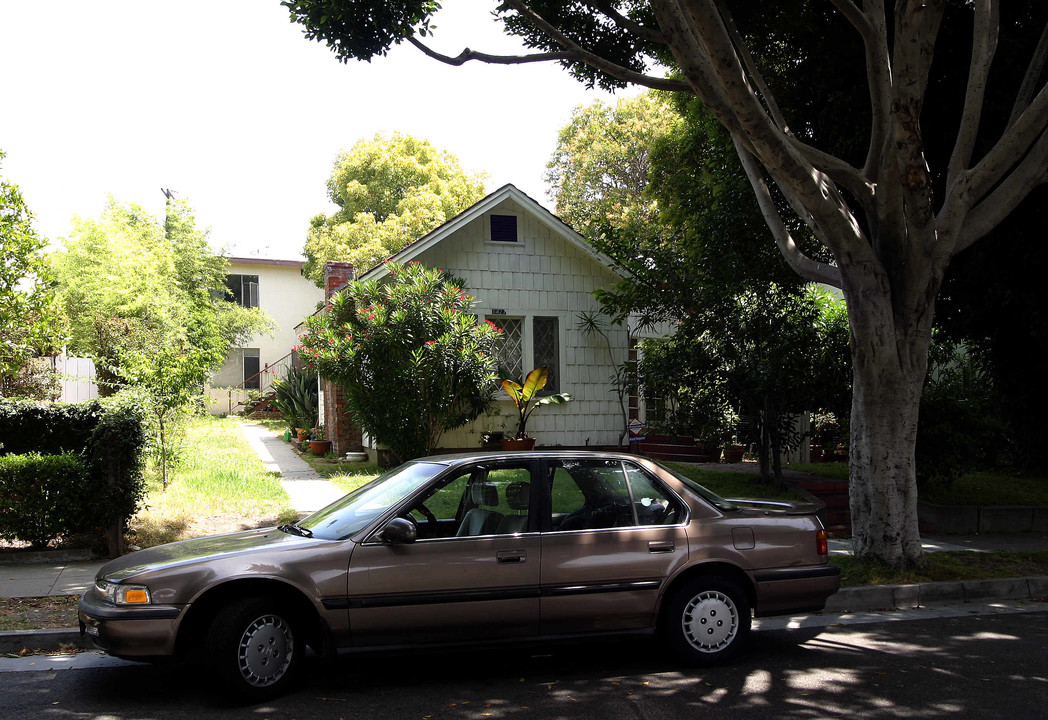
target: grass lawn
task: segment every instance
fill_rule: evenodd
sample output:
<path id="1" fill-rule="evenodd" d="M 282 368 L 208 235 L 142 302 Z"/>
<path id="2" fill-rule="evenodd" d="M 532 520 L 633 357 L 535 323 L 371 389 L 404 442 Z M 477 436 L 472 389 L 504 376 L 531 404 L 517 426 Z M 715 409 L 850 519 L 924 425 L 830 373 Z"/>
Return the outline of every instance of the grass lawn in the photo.
<path id="1" fill-rule="evenodd" d="M 830 563 L 842 568 L 842 587 L 888 584 L 899 584 L 1035 576 L 1048 576 L 1048 551 L 1030 552 L 1007 552 L 985 553 L 969 551 L 926 552 L 928 567 L 922 570 L 892 570 L 872 561 L 860 560 L 845 556 L 834 556 L 830 558 Z"/>
<path id="2" fill-rule="evenodd" d="M 1048 477 L 1027 477 L 1009 473 L 988 471 L 968 473 L 959 478 L 949 487 L 934 485 L 920 490 L 920 499 L 936 504 L 985 506 L 1004 505 L 1035 506 L 1048 506 Z M 848 480 L 848 463 L 807 463 L 789 465 L 790 469 L 836 479 Z"/>
<path id="3" fill-rule="evenodd" d="M 695 481 L 724 498 L 744 498 L 778 500 L 803 500 L 805 499 L 789 490 L 780 490 L 763 482 L 754 474 L 718 470 L 716 465 L 711 464 L 709 469 L 703 466 L 672 462 L 661 462 L 667 467 Z"/>
<path id="4" fill-rule="evenodd" d="M 971 505 L 986 506 L 1001 505 L 1048 506 L 1048 478 L 1038 477 L 1023 477 L 1007 474 L 991 472 L 978 472 L 967 474 L 958 479 L 948 488 L 933 485 L 920 491 L 920 498 L 932 503 L 946 505 Z"/>
<path id="5" fill-rule="evenodd" d="M 144 508 L 131 522 L 135 534 L 132 543 L 144 547 L 186 538 L 297 519 L 276 474 L 266 471 L 261 461 L 248 445 L 236 418 L 193 417 L 187 426 L 184 456 L 170 475 L 168 488 L 164 490 L 158 473 L 149 473 Z"/>

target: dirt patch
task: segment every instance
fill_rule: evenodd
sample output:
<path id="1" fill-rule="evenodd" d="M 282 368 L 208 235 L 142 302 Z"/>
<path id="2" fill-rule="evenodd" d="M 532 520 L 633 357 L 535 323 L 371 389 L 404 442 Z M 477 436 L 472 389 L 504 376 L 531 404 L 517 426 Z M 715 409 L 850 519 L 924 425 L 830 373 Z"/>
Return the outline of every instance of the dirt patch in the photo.
<path id="1" fill-rule="evenodd" d="M 0 598 L 0 630 L 5 631 L 16 630 L 61 629 L 78 626 L 77 611 L 78 595 L 60 596 L 25 598 Z"/>

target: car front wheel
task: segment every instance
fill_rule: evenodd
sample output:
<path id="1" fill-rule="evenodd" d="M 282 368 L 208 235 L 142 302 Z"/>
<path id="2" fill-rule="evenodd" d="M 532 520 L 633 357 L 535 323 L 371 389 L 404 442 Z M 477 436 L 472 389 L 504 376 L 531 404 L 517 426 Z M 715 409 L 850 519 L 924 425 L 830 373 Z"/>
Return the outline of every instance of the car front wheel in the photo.
<path id="1" fill-rule="evenodd" d="M 225 606 L 214 618 L 207 639 L 208 656 L 216 673 L 244 700 L 255 702 L 277 696 L 287 689 L 297 672 L 304 653 L 303 640 L 290 613 L 278 603 L 266 598 L 245 598 Z"/>
<path id="2" fill-rule="evenodd" d="M 745 594 L 731 581 L 717 577 L 701 577 L 688 582 L 675 593 L 670 600 L 665 628 L 668 643 L 678 656 L 687 663 L 697 665 L 708 665 L 725 662 L 736 656 L 746 645 L 751 625 L 750 608 Z"/>

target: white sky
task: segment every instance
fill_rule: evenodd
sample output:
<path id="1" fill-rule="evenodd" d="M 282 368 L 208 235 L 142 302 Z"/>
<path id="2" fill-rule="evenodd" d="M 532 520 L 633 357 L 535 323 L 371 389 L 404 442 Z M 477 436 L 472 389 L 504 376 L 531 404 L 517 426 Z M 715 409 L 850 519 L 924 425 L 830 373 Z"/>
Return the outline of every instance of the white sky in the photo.
<path id="1" fill-rule="evenodd" d="M 109 193 L 161 216 L 165 200 L 160 188 L 171 188 L 193 205 L 199 227 L 212 229 L 211 243 L 239 255 L 293 258 L 300 255 L 310 217 L 333 209 L 326 199 L 325 183 L 337 153 L 380 131 L 411 133 L 457 155 L 467 172 L 488 172 L 488 191 L 510 182 L 552 209 L 541 175 L 574 106 L 614 97 L 585 88 L 554 63 L 494 68 L 473 63 L 456 69 L 431 60 L 407 44 L 370 63 L 341 64 L 323 44 L 307 41 L 277 0 L 0 0 L 0 149 L 7 152 L 0 174 L 19 186 L 37 220 L 36 231 L 54 242 L 68 233 L 72 216 L 98 217 Z M 437 18 L 436 48 L 453 56 L 465 46 L 490 52 L 513 52 L 513 41 L 505 39 L 489 13 L 496 3 L 485 0 L 449 0 Z"/>

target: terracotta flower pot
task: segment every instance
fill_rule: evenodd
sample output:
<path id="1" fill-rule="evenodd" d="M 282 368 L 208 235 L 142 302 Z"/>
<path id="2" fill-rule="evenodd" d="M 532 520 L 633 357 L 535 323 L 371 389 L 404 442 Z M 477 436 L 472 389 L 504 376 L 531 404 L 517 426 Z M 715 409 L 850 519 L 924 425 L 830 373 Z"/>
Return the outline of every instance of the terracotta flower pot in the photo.
<path id="1" fill-rule="evenodd" d="M 331 447 L 331 440 L 314 440 L 310 442 L 310 449 L 312 453 L 317 456 L 322 456 L 329 452 Z"/>
<path id="2" fill-rule="evenodd" d="M 503 438 L 501 441 L 501 447 L 503 451 L 526 450 L 530 450 L 534 449 L 536 440 L 533 438 L 518 439 L 510 438 Z"/>

